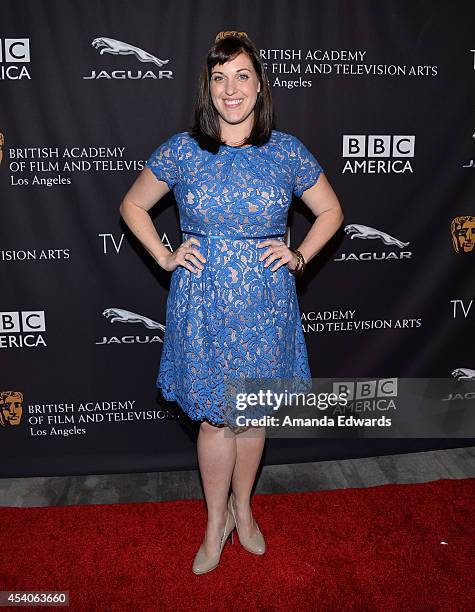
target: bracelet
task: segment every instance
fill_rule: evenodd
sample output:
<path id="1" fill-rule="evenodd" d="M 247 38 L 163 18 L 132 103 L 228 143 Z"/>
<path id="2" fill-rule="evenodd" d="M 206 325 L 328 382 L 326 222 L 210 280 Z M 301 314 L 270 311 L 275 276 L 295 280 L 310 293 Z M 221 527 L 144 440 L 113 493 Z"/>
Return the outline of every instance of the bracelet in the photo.
<path id="1" fill-rule="evenodd" d="M 290 270 L 289 270 L 292 274 L 297 275 L 301 275 L 303 274 L 305 270 L 306 264 L 305 260 L 302 254 L 299 250 L 289 247 L 290 250 L 296 255 L 298 260 L 297 265 L 294 271 Z"/>

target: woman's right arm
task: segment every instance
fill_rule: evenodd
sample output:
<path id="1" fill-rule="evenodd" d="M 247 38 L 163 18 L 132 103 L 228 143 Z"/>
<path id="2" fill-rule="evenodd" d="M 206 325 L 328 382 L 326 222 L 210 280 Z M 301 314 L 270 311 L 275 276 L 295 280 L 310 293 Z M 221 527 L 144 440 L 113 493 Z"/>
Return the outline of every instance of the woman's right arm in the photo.
<path id="1" fill-rule="evenodd" d="M 193 242 L 199 244 L 198 240 L 193 237 L 188 240 L 188 244 L 186 249 L 181 246 L 174 254 L 163 244 L 156 230 L 148 211 L 165 195 L 171 190 L 165 181 L 158 180 L 149 168 L 145 166 L 121 202 L 119 210 L 122 217 L 129 228 L 140 241 L 144 247 L 158 264 L 167 271 L 173 271 L 177 265 L 181 265 L 192 271 L 197 271 L 190 265 L 190 261 L 185 261 L 184 256 L 187 251 L 198 257 L 202 261 L 206 261 L 198 250 L 192 247 Z M 196 264 L 196 257 L 192 257 L 192 262 Z"/>

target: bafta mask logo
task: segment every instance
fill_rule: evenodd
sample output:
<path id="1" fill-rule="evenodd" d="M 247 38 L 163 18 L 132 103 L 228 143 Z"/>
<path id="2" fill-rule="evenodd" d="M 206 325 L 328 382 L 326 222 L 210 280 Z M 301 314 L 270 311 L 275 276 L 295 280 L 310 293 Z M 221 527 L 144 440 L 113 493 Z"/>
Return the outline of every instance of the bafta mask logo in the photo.
<path id="1" fill-rule="evenodd" d="M 6 427 L 19 425 L 21 420 L 23 409 L 23 394 L 18 391 L 0 391 L 0 427 Z"/>
<path id="2" fill-rule="evenodd" d="M 4 137 L 3 133 L 0 132 L 0 165 L 1 165 L 3 158 Z"/>
<path id="3" fill-rule="evenodd" d="M 475 230 L 475 216 L 466 215 L 464 216 L 459 216 L 454 218 L 451 223 L 451 233 L 453 246 L 456 253 L 470 253 L 474 250 Z"/>

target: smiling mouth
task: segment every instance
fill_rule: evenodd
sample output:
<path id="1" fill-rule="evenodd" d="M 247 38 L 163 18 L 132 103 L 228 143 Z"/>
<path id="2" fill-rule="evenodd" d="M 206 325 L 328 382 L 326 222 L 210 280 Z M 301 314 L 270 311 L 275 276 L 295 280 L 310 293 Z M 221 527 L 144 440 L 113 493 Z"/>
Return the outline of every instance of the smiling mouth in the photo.
<path id="1" fill-rule="evenodd" d="M 239 107 L 243 100 L 244 99 L 234 99 L 230 100 L 225 100 L 223 101 L 226 108 L 235 108 Z"/>

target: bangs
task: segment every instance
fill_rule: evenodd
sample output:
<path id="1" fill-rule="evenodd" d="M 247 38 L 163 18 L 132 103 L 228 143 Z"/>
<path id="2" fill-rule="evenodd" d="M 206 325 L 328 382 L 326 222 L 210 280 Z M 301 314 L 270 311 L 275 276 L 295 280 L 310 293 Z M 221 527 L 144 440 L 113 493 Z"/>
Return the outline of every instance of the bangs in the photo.
<path id="1" fill-rule="evenodd" d="M 233 59 L 241 52 L 247 52 L 242 41 L 235 37 L 228 37 L 220 41 L 210 53 L 208 59 L 208 68 L 210 69 L 219 64 L 223 64 Z"/>

